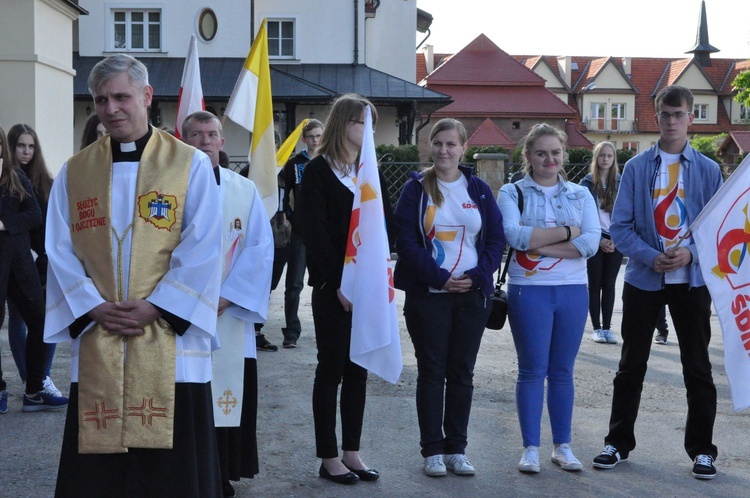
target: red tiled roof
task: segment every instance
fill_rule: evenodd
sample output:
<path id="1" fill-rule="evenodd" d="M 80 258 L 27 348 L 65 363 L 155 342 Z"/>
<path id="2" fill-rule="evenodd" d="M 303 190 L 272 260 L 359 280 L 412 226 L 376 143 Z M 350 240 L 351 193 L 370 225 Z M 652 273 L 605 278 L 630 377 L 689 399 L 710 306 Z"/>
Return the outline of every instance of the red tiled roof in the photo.
<path id="1" fill-rule="evenodd" d="M 568 137 L 567 146 L 574 148 L 580 147 L 585 148 L 593 148 L 594 144 L 584 135 L 578 130 L 574 121 L 566 121 L 565 131 Z"/>
<path id="2" fill-rule="evenodd" d="M 424 53 L 416 53 L 416 82 L 418 83 L 422 81 L 427 75 L 426 57 Z M 449 58 L 453 55 L 451 54 L 439 53 L 433 53 L 433 70 L 438 67 Z"/>
<path id="3" fill-rule="evenodd" d="M 733 131 L 731 134 L 734 136 L 737 143 L 740 148 L 745 152 L 750 151 L 750 131 Z"/>
<path id="4" fill-rule="evenodd" d="M 510 149 L 515 148 L 515 143 L 492 122 L 488 117 L 474 132 L 467 140 L 467 145 L 472 146 L 501 146 Z"/>
<path id="5" fill-rule="evenodd" d="M 630 85 L 631 89 L 616 93 L 635 93 L 635 128 L 638 133 L 660 133 L 654 118 L 654 99 L 659 90 L 678 81 L 694 64 L 714 89 L 718 97 L 725 99 L 733 95 L 732 82 L 740 71 L 750 69 L 750 60 L 711 58 L 711 66 L 703 67 L 693 58 L 598 57 L 570 56 L 570 79 L 573 90 L 569 92 L 567 106 L 549 92 L 536 94 L 539 77 L 530 77 L 529 73 L 541 63 L 546 63 L 563 83 L 558 57 L 539 55 L 508 55 L 482 34 L 425 79 L 427 88 L 453 96 L 454 103 L 439 110 L 436 114 L 460 116 L 521 117 L 563 117 L 569 119 L 568 127 L 582 129 L 577 98 L 584 87 L 593 81 L 608 64 L 613 64 Z M 748 125 L 732 124 L 724 100 L 718 104 L 716 124 L 705 124 L 695 121 L 690 129 L 690 133 L 713 134 L 734 130 L 748 130 Z M 626 58 L 629 62 L 628 68 L 624 67 Z M 572 140 L 576 134 L 570 133 Z M 607 90 L 602 88 L 593 92 Z"/>
<path id="6" fill-rule="evenodd" d="M 544 79 L 503 51 L 488 38 L 482 34 L 456 54 L 446 63 L 437 68 L 425 78 L 428 86 L 434 85 L 447 84 L 508 86 L 530 85 L 535 86 L 544 86 Z"/>
<path id="7" fill-rule="evenodd" d="M 549 118 L 551 117 L 576 118 L 576 112 L 566 104 L 544 87 L 519 87 L 487 86 L 481 87 L 457 85 L 436 85 L 428 84 L 429 89 L 451 96 L 454 102 L 436 111 L 433 116 L 470 116 L 479 115 L 489 117 L 516 116 Z"/>
<path id="8" fill-rule="evenodd" d="M 728 141 L 733 140 L 737 145 L 740 153 L 750 152 L 750 131 L 731 131 L 725 140 L 719 148 L 719 149 L 723 149 Z"/>

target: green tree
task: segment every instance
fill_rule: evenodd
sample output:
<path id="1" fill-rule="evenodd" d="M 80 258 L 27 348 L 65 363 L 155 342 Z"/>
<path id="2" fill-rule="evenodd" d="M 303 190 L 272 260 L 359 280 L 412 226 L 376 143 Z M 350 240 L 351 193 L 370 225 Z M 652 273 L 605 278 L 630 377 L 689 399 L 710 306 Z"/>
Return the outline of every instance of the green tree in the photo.
<path id="1" fill-rule="evenodd" d="M 738 103 L 747 107 L 750 107 L 750 70 L 746 70 L 739 73 L 732 83 L 732 90 L 737 92 L 735 99 Z"/>
<path id="2" fill-rule="evenodd" d="M 726 133 L 712 136 L 695 136 L 690 142 L 691 146 L 696 150 L 718 163 L 722 163 L 721 159 L 717 156 L 717 150 L 726 137 Z"/>

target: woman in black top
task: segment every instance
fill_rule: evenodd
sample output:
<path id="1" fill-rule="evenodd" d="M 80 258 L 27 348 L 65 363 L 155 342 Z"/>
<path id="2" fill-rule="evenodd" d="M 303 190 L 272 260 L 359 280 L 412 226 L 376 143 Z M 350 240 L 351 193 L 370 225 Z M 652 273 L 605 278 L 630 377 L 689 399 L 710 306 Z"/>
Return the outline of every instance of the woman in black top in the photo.
<path id="1" fill-rule="evenodd" d="M 312 303 L 318 358 L 313 391 L 313 412 L 315 424 L 317 456 L 322 459 L 320 476 L 341 484 L 355 484 L 358 480 L 373 481 L 379 477 L 378 472 L 368 468 L 360 458 L 359 449 L 365 403 L 367 371 L 349 360 L 352 304 L 341 294 L 340 287 L 354 194 L 354 183 L 364 131 L 364 116 L 366 105 L 371 107 L 374 127 L 377 121 L 377 114 L 371 103 L 358 95 L 348 94 L 337 99 L 331 109 L 317 154 L 306 166 L 301 188 L 301 220 L 303 225 L 310 284 L 313 288 Z M 339 384 L 342 384 L 340 402 L 343 458 L 339 461 L 336 434 L 336 409 Z M 385 196 L 386 217 L 391 213 Z M 381 186 L 383 193 L 387 191 L 381 174 Z"/>
<path id="2" fill-rule="evenodd" d="M 37 254 L 36 265 L 43 290 L 46 284 L 47 258 L 45 247 L 45 233 L 47 208 L 49 196 L 53 180 L 47 168 L 38 135 L 32 127 L 26 124 L 15 124 L 8 132 L 8 142 L 13 166 L 22 170 L 30 181 L 33 192 L 41 211 L 41 224 L 30 231 L 30 237 L 31 249 Z M 17 307 L 9 302 L 8 332 L 11 350 L 22 380 L 26 380 L 25 348 L 26 334 L 26 326 Z M 61 394 L 50 377 L 52 363 L 56 347 L 56 344 L 45 344 L 44 388 L 60 396 Z"/>
<path id="3" fill-rule="evenodd" d="M 41 223 L 41 214 L 30 183 L 23 172 L 12 167 L 8 157 L 8 144 L 4 131 L 0 129 L 0 229 L 0 327 L 4 320 L 4 305 L 6 298 L 16 305 L 28 327 L 25 355 L 27 369 L 26 392 L 23 402 L 23 411 L 35 411 L 64 407 L 68 400 L 43 389 L 43 370 L 44 356 L 43 339 L 44 317 L 44 298 L 38 274 L 34 265 L 30 248 L 30 231 Z M 0 368 L 0 414 L 7 411 L 7 392 Z"/>

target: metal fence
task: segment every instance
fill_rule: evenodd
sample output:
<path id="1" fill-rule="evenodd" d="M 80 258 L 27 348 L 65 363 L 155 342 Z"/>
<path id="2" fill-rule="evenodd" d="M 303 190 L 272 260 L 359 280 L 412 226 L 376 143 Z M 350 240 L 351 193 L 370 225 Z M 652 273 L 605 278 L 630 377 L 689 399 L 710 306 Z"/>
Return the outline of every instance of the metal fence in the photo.
<path id="1" fill-rule="evenodd" d="M 397 162 L 391 161 L 387 158 L 380 158 L 380 168 L 386 180 L 388 187 L 388 193 L 392 206 L 395 206 L 399 198 L 404 185 L 408 181 L 410 172 L 420 171 L 432 163 Z M 570 163 L 565 166 L 565 170 L 568 177 L 568 181 L 575 183 L 579 183 L 586 175 L 589 171 L 590 164 L 586 163 Z M 509 163 L 505 163 L 506 175 L 506 181 L 508 181 L 514 173 L 522 170 L 523 166 L 521 163 Z M 247 165 L 247 160 L 239 160 L 231 159 L 229 168 L 237 172 Z M 726 165 L 722 167 L 725 179 L 737 168 L 737 165 Z M 473 167 L 473 165 L 467 165 Z"/>
<path id="2" fill-rule="evenodd" d="M 395 206 L 404 185 L 408 179 L 409 172 L 418 171 L 428 166 L 432 163 L 405 163 L 381 161 L 380 168 L 386 179 L 389 191 L 391 203 Z M 589 171 L 589 164 L 568 164 L 565 167 L 569 182 L 579 183 Z M 506 182 L 510 179 L 513 174 L 521 170 L 523 166 L 521 163 L 505 163 L 506 173 Z M 468 166 L 474 167 L 470 163 Z"/>

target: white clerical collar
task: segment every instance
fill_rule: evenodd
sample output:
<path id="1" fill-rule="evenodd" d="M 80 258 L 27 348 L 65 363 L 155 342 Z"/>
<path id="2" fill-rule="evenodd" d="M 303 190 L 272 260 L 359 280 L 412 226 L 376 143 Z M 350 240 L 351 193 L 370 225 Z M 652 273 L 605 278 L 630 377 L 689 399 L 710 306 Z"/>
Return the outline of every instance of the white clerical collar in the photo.
<path id="1" fill-rule="evenodd" d="M 137 150 L 136 142 L 132 142 L 120 143 L 120 151 L 125 153 L 129 152 L 133 152 Z"/>

